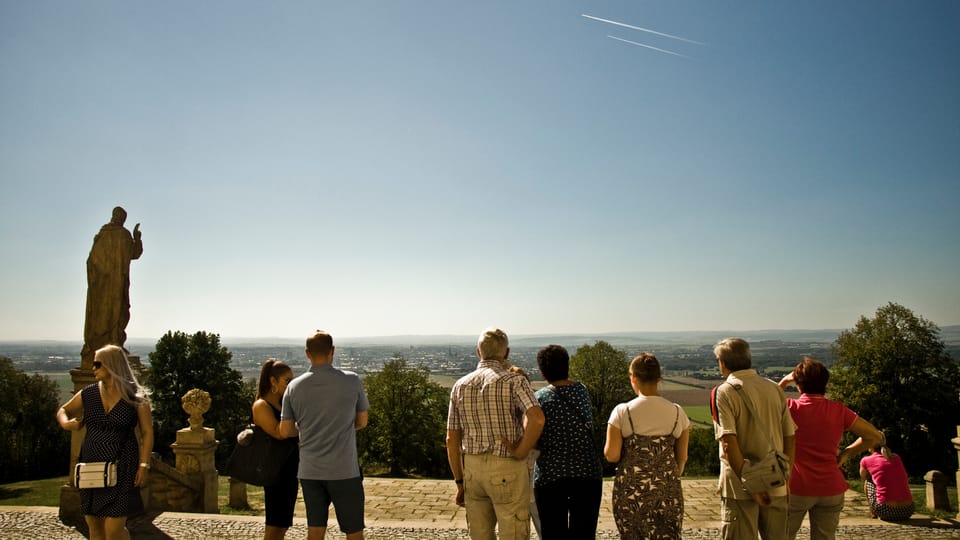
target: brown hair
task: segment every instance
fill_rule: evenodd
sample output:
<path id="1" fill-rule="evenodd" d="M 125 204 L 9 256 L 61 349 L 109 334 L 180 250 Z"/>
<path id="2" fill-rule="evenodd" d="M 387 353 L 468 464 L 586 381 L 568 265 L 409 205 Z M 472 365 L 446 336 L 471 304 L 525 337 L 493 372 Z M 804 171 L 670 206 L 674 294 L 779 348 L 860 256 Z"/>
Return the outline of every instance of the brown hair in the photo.
<path id="1" fill-rule="evenodd" d="M 306 349 L 311 355 L 321 357 L 326 356 L 333 348 L 333 343 L 332 336 L 328 333 L 322 330 L 318 330 L 306 339 Z"/>
<path id="2" fill-rule="evenodd" d="M 639 382 L 654 382 L 659 381 L 662 377 L 662 371 L 659 363 L 657 359 L 652 353 L 646 352 L 642 352 L 635 357 L 631 362 L 630 367 L 630 372 Z"/>
<path id="3" fill-rule="evenodd" d="M 825 365 L 819 361 L 808 356 L 804 356 L 801 362 L 794 368 L 793 373 L 795 382 L 802 393 L 813 394 L 825 394 L 827 385 L 829 378 L 829 371 Z"/>

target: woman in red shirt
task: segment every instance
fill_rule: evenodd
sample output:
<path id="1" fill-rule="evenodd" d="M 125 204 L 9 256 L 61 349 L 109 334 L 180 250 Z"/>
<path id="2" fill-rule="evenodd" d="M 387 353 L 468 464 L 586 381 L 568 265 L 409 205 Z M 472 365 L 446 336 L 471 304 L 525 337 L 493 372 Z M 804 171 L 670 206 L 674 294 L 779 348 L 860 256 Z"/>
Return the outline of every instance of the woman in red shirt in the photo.
<path id="1" fill-rule="evenodd" d="M 795 457 L 789 482 L 790 496 L 787 521 L 789 539 L 795 539 L 805 515 L 809 513 L 811 540 L 831 540 L 835 537 L 841 511 L 844 504 L 844 495 L 849 486 L 840 468 L 847 460 L 863 452 L 882 439 L 882 434 L 871 424 L 841 403 L 825 398 L 829 372 L 825 365 L 811 357 L 805 357 L 779 384 L 784 388 L 794 383 L 802 393 L 799 399 L 787 398 L 787 404 L 797 427 L 795 437 Z M 861 438 L 838 453 L 840 439 L 847 429 Z"/>

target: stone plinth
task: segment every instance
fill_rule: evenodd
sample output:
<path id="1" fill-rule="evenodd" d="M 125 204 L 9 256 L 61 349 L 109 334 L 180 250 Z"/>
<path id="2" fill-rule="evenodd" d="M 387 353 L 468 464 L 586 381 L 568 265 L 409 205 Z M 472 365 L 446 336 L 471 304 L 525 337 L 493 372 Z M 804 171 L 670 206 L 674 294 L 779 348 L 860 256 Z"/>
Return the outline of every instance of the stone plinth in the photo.
<path id="1" fill-rule="evenodd" d="M 73 471 L 78 461 L 79 452 L 87 429 L 83 427 L 76 431 L 71 431 L 70 455 L 67 484 L 61 487 L 59 513 L 61 521 L 66 524 L 86 524 L 80 509 L 79 491 L 76 487 L 73 477 Z M 92 368 L 85 368 L 81 367 L 70 370 L 74 394 L 87 386 L 96 382 Z"/>
<path id="2" fill-rule="evenodd" d="M 202 427 L 198 429 L 188 428 L 178 430 L 175 443 L 171 447 L 176 457 L 176 470 L 188 475 L 202 478 L 202 491 L 201 498 L 203 508 L 197 511 L 205 513 L 218 513 L 217 485 L 218 475 L 215 465 L 215 452 L 218 443 L 215 438 L 215 430 L 210 428 Z"/>

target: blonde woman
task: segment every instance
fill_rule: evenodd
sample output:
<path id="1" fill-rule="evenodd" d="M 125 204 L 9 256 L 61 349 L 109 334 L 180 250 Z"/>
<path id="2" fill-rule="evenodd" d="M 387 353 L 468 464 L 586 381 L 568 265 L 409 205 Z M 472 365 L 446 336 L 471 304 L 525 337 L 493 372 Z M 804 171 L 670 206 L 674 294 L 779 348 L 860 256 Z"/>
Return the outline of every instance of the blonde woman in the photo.
<path id="1" fill-rule="evenodd" d="M 80 490 L 81 508 L 88 526 L 90 540 L 130 539 L 126 526 L 127 517 L 144 512 L 139 488 L 147 483 L 153 440 L 152 418 L 148 393 L 138 382 L 129 365 L 126 354 L 120 346 L 108 345 L 96 351 L 93 363 L 94 376 L 97 382 L 82 389 L 57 411 L 56 419 L 63 429 L 73 431 L 86 427 L 79 457 L 80 462 L 118 461 L 116 486 Z M 135 427 L 140 427 L 143 445 L 138 445 Z"/>

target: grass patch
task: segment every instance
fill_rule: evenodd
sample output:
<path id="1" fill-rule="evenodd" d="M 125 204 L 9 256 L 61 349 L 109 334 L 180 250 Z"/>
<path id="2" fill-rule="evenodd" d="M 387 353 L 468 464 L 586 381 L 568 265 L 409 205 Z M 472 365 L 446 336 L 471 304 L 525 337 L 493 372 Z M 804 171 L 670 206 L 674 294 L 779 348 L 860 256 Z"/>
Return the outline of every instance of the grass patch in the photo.
<path id="1" fill-rule="evenodd" d="M 47 479 L 26 481 L 0 485 L 0 505 L 11 506 L 59 506 L 61 487 L 67 484 L 68 476 Z"/>
<path id="2" fill-rule="evenodd" d="M 692 422 L 713 426 L 713 422 L 709 405 L 699 405 L 689 406 L 690 405 L 682 407 Z"/>

